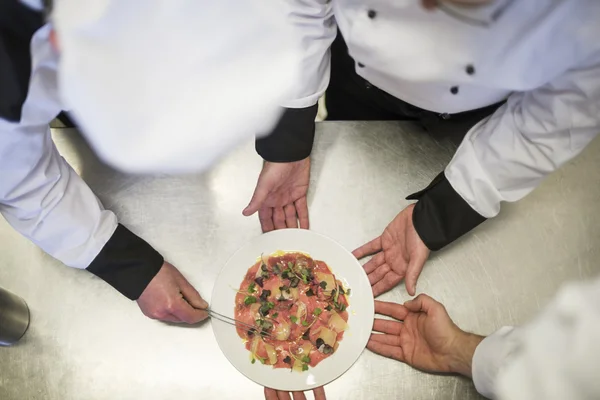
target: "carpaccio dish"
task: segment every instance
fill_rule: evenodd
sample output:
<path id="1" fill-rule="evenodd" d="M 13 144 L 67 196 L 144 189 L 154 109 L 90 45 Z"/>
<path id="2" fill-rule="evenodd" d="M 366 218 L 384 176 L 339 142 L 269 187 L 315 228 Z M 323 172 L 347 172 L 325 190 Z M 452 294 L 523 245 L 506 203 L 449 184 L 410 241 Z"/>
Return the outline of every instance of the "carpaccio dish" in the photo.
<path id="1" fill-rule="evenodd" d="M 237 333 L 245 342 L 246 349 L 250 351 L 250 362 L 255 363 L 257 361 L 275 368 L 287 368 L 297 371 L 306 371 L 334 353 L 343 339 L 344 331 L 348 329 L 348 298 L 351 289 L 343 287 L 342 283 L 337 279 L 325 262 L 314 260 L 307 254 L 296 252 L 278 252 L 268 256 L 262 255 L 258 262 L 250 267 L 242 281 L 235 299 L 234 313 L 236 320 L 248 325 L 237 324 Z"/>

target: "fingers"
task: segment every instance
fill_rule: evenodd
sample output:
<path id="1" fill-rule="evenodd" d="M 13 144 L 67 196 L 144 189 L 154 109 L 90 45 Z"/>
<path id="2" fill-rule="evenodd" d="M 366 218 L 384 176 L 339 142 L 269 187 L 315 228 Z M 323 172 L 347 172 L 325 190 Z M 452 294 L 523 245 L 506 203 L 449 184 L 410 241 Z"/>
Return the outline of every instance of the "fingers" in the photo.
<path id="1" fill-rule="evenodd" d="M 296 207 L 292 204 L 288 204 L 283 208 L 285 217 L 285 223 L 287 228 L 297 228 L 298 226 L 298 221 L 296 211 Z"/>
<path id="2" fill-rule="evenodd" d="M 190 324 L 194 324 L 206 319 L 208 315 L 207 311 L 193 308 L 184 298 L 179 298 L 170 308 L 169 310 L 172 315 L 178 318 L 182 322 Z"/>
<path id="3" fill-rule="evenodd" d="M 386 357 L 395 359 L 399 361 L 405 362 L 404 354 L 402 348 L 398 346 L 394 346 L 386 344 L 370 339 L 367 344 L 367 348 L 375 353 Z"/>
<path id="4" fill-rule="evenodd" d="M 279 400 L 291 400 L 291 396 L 289 392 L 283 391 L 277 391 L 278 399 Z"/>
<path id="5" fill-rule="evenodd" d="M 360 259 L 364 257 L 378 252 L 382 250 L 381 239 L 381 235 L 371 241 L 356 249 L 352 253 L 356 258 Z"/>
<path id="6" fill-rule="evenodd" d="M 306 396 L 305 396 L 304 392 L 292 392 L 293 396 L 293 400 L 306 400 Z"/>
<path id="7" fill-rule="evenodd" d="M 368 275 L 369 281 L 371 285 L 372 286 L 383 279 L 385 275 L 391 271 L 391 267 L 387 264 L 383 264 Z"/>
<path id="8" fill-rule="evenodd" d="M 390 271 L 385 275 L 383 279 L 376 283 L 372 288 L 373 295 L 376 297 L 384 293 L 398 285 L 402 279 L 402 276 L 398 274 L 393 271 Z"/>
<path id="9" fill-rule="evenodd" d="M 308 209 L 307 200 L 306 196 L 304 196 L 294 202 L 295 206 L 297 215 L 299 223 L 301 229 L 309 229 L 309 216 Z"/>
<path id="10" fill-rule="evenodd" d="M 276 207 L 278 208 L 273 208 L 273 222 L 275 229 L 286 229 L 285 214 L 282 207 Z"/>
<path id="11" fill-rule="evenodd" d="M 428 257 L 428 251 L 417 251 L 411 258 L 408 265 L 406 274 L 405 283 L 407 291 L 411 296 L 414 296 L 416 292 L 416 284 L 419 276 Z"/>
<path id="12" fill-rule="evenodd" d="M 316 400 L 326 400 L 326 398 L 325 391 L 323 386 L 320 387 L 315 389 L 314 388 L 313 392 L 315 399 Z"/>
<path id="13" fill-rule="evenodd" d="M 198 292 L 185 278 L 186 277 L 181 276 L 178 280 L 178 285 L 179 283 L 181 293 L 186 301 L 193 307 L 197 309 L 208 309 L 208 303 L 202 298 Z"/>
<path id="14" fill-rule="evenodd" d="M 278 397 L 277 391 L 273 389 L 267 388 L 265 386 L 264 390 L 265 400 L 279 400 Z"/>
<path id="15" fill-rule="evenodd" d="M 385 253 L 383 252 L 379 252 L 370 260 L 365 264 L 363 266 L 364 269 L 367 274 L 369 274 L 374 271 L 374 270 L 385 262 Z"/>
<path id="16" fill-rule="evenodd" d="M 384 344 L 397 347 L 401 346 L 401 341 L 400 336 L 395 335 L 391 334 L 384 334 L 374 333 L 370 335 L 370 340 L 383 344 Z"/>
<path id="17" fill-rule="evenodd" d="M 392 317 L 398 320 L 404 320 L 410 311 L 404 306 L 396 303 L 379 301 L 375 301 L 375 313 Z"/>
<path id="18" fill-rule="evenodd" d="M 379 319 L 375 319 L 373 327 L 374 331 L 388 334 L 393 335 L 399 335 L 403 328 L 402 322 Z"/>
<path id="19" fill-rule="evenodd" d="M 262 207 L 259 211 L 259 222 L 260 220 L 262 230 L 264 233 L 272 231 L 276 228 L 275 227 L 273 223 L 273 208 L 269 207 Z"/>
<path id="20" fill-rule="evenodd" d="M 406 307 L 409 311 L 414 312 L 423 312 L 428 313 L 434 307 L 439 303 L 429 296 L 424 294 L 420 294 L 415 298 L 404 303 L 404 307 Z"/>

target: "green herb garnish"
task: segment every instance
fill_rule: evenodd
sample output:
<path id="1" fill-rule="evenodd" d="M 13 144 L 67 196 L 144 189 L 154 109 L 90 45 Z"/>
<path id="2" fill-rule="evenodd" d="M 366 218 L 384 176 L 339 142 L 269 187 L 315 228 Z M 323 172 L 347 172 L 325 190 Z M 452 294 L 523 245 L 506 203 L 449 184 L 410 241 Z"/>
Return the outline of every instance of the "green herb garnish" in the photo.
<path id="1" fill-rule="evenodd" d="M 315 316 L 319 316 L 322 312 L 323 311 L 319 308 L 315 308 L 313 312 L 313 313 Z"/>
<path id="2" fill-rule="evenodd" d="M 290 319 L 292 323 L 297 323 L 298 319 L 297 317 L 292 315 L 291 317 L 290 315 Z"/>
<path id="3" fill-rule="evenodd" d="M 244 300 L 244 304 L 247 305 L 253 304 L 257 302 L 257 301 L 256 297 L 252 296 L 246 296 Z"/>
<path id="4" fill-rule="evenodd" d="M 315 295 L 311 287 L 308 291 L 305 292 L 306 296 L 310 297 Z"/>
<path id="5" fill-rule="evenodd" d="M 311 361 L 309 356 L 307 355 L 306 355 L 301 358 L 301 360 L 302 362 L 307 364 Z"/>
<path id="6" fill-rule="evenodd" d="M 287 364 L 291 364 L 291 358 L 288 356 L 286 356 L 283 360 L 283 362 Z"/>
<path id="7" fill-rule="evenodd" d="M 325 307 L 325 310 L 330 311 L 332 310 L 332 306 L 330 305 L 329 305 Z"/>
<path id="8" fill-rule="evenodd" d="M 294 265 L 292 262 L 288 262 L 287 264 L 289 269 L 293 269 Z"/>
<path id="9" fill-rule="evenodd" d="M 251 361 L 251 364 L 254 364 L 256 361 L 257 360 L 253 358 Z"/>
<path id="10" fill-rule="evenodd" d="M 309 368 L 307 364 L 303 364 L 302 369 L 302 371 L 307 371 Z"/>
<path id="11" fill-rule="evenodd" d="M 279 265 L 275 264 L 272 269 L 274 274 L 279 275 L 281 273 L 281 269 L 280 269 Z"/>
<path id="12" fill-rule="evenodd" d="M 349 296 L 350 296 L 351 292 L 351 290 L 349 287 L 346 291 L 346 295 Z"/>
<path id="13" fill-rule="evenodd" d="M 322 289 L 326 289 L 327 285 L 327 282 L 325 281 L 321 281 L 319 284 L 319 285 Z"/>
<path id="14" fill-rule="evenodd" d="M 278 313 L 277 312 L 273 314 L 272 317 L 273 318 L 277 318 L 278 317 Z"/>
<path id="15" fill-rule="evenodd" d="M 256 291 L 255 286 L 256 288 L 256 284 L 253 282 L 252 281 L 248 287 L 248 292 L 250 293 L 254 293 Z"/>
<path id="16" fill-rule="evenodd" d="M 307 327 L 309 324 L 306 320 L 303 320 L 302 323 L 303 326 Z"/>

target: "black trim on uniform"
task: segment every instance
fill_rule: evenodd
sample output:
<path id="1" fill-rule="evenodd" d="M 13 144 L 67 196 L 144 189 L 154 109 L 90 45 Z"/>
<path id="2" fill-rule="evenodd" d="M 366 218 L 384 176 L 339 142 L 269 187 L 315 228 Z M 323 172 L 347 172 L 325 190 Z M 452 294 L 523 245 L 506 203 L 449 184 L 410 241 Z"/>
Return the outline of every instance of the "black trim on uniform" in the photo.
<path id="1" fill-rule="evenodd" d="M 432 181 L 428 187 L 407 197 L 406 200 L 418 200 L 413 211 L 413 224 L 421 239 L 430 250 L 438 250 L 447 245 L 485 221 L 486 219 L 474 210 L 470 206 L 454 189 L 446 178 L 443 171 Z"/>
<path id="2" fill-rule="evenodd" d="M 159 271 L 164 261 L 163 257 L 146 242 L 134 234 L 120 223 L 112 236 L 98 255 L 86 269 L 105 281 L 131 300 L 137 300 L 150 282 Z"/>
<path id="3" fill-rule="evenodd" d="M 260 156 L 267 161 L 272 162 L 290 162 L 302 160 L 309 156 L 312 150 L 315 132 L 315 119 L 318 109 L 318 105 L 314 105 L 306 108 L 295 109 L 287 108 L 275 128 L 269 136 L 262 138 L 256 140 L 255 145 L 256 150 Z"/>
<path id="4" fill-rule="evenodd" d="M 33 35 L 44 23 L 44 13 L 33 10 L 16 0 L 0 0 L 0 118 L 15 122 L 20 121 L 22 106 L 27 96 L 31 71 L 31 64 L 30 43 Z"/>

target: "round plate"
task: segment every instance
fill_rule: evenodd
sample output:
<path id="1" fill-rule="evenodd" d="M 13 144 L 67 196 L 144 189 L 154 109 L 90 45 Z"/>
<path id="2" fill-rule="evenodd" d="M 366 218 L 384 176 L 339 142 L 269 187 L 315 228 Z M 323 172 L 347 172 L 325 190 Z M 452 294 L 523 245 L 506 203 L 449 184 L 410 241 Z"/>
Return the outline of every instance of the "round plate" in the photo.
<path id="1" fill-rule="evenodd" d="M 374 316 L 374 302 L 368 278 L 361 265 L 351 253 L 335 241 L 312 231 L 296 229 L 285 229 L 270 232 L 255 238 L 245 245 L 232 256 L 219 274 L 212 293 L 211 309 L 232 318 L 234 313 L 234 301 L 236 294 L 234 288 L 238 288 L 247 271 L 262 253 L 270 254 L 278 250 L 303 252 L 309 254 L 313 259 L 325 261 L 337 278 L 342 281 L 345 287 L 351 288 L 348 311 L 349 317 L 348 323 L 349 328 L 345 333 L 337 351 L 314 367 L 304 372 L 291 372 L 287 369 L 275 369 L 270 366 L 250 362 L 249 352 L 233 326 L 214 319 L 212 325 L 215 336 L 222 351 L 235 368 L 247 377 L 260 385 L 280 390 L 293 391 L 307 390 L 327 384 L 340 376 L 352 366 L 365 348 L 371 333 Z"/>

